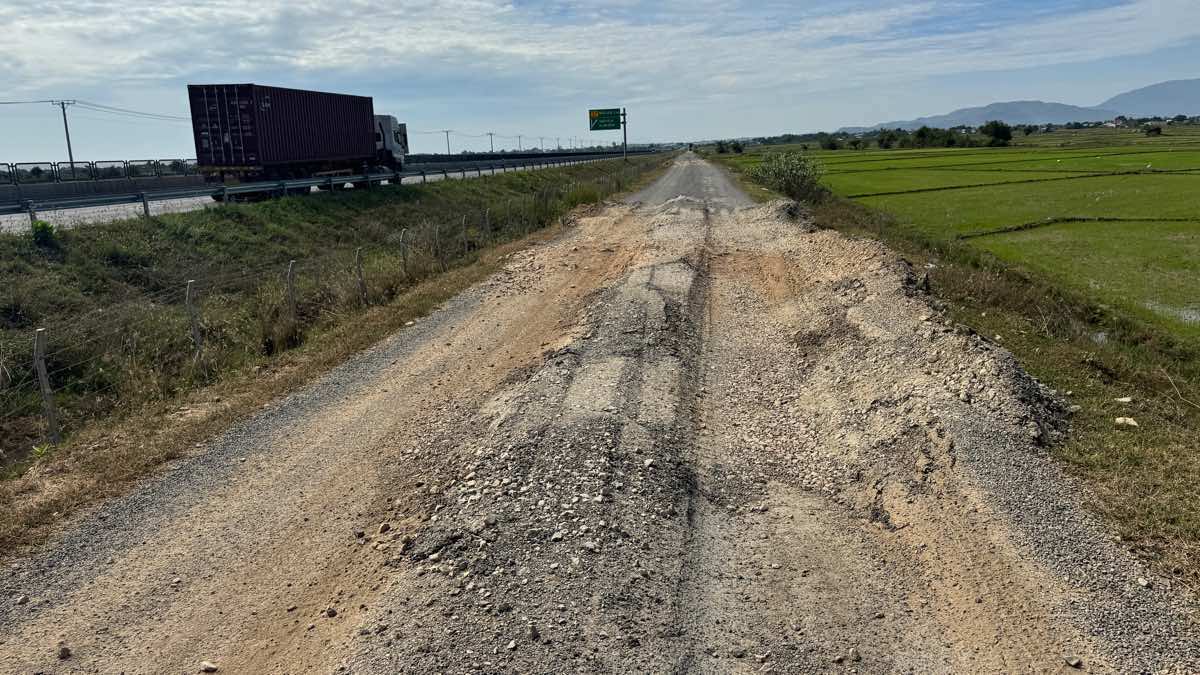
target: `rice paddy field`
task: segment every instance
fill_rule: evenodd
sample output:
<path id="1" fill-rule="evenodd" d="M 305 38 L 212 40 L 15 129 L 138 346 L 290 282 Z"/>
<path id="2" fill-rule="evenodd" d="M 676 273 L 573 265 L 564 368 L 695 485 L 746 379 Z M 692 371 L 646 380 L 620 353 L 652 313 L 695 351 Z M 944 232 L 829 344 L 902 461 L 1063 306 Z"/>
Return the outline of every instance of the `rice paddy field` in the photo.
<path id="1" fill-rule="evenodd" d="M 1200 343 L 1200 127 L 1169 127 L 1161 137 L 1148 137 L 1138 131 L 1115 129 L 1064 130 L 1018 138 L 1014 147 L 870 151 L 814 151 L 826 171 L 825 183 L 837 194 L 892 216 L 895 226 L 926 240 L 956 240 L 1093 299 L 1100 304 L 1162 328 L 1187 342 Z M 786 146 L 766 146 L 722 159 L 738 170 L 758 162 L 763 153 L 783 150 Z"/>

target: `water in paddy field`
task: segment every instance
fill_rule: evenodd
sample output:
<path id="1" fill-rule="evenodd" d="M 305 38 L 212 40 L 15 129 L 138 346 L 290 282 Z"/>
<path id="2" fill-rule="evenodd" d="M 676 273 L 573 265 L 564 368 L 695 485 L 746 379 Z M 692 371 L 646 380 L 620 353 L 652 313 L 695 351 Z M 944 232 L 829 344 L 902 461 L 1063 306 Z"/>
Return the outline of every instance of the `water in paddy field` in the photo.
<path id="1" fill-rule="evenodd" d="M 1179 307 L 1150 301 L 1143 304 L 1145 307 L 1161 315 L 1176 319 L 1188 324 L 1200 324 L 1200 306 L 1187 306 Z"/>

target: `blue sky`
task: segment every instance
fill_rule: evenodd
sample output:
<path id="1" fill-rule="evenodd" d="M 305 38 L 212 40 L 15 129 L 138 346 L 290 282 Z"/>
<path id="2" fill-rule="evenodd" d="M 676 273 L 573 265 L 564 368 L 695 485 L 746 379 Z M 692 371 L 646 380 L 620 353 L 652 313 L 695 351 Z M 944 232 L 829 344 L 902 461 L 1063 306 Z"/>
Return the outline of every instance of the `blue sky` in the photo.
<path id="1" fill-rule="evenodd" d="M 453 149 L 487 149 L 486 130 L 509 137 L 523 133 L 526 148 L 542 136 L 612 142 L 620 133 L 588 133 L 586 108 L 627 105 L 632 140 L 681 140 L 818 130 L 914 117 L 998 100 L 1041 99 L 1091 106 L 1125 90 L 1168 79 L 1200 77 L 1200 0 L 897 0 L 806 2 L 723 0 L 594 0 L 397 0 L 393 1 L 215 0 L 192 4 L 143 0 L 135 5 L 99 0 L 0 1 L 0 26 L 5 26 L 6 58 L 0 62 L 0 100 L 74 98 L 139 110 L 187 116 L 185 85 L 190 82 L 250 82 L 373 95 L 376 109 L 408 122 L 415 151 L 444 151 L 443 136 L 415 132 L 454 128 Z M 190 125 L 71 110 L 71 127 L 77 159 L 192 157 Z M 58 110 L 41 105 L 0 106 L 0 162 L 66 159 Z M 496 137 L 497 146 L 516 147 L 517 139 Z"/>

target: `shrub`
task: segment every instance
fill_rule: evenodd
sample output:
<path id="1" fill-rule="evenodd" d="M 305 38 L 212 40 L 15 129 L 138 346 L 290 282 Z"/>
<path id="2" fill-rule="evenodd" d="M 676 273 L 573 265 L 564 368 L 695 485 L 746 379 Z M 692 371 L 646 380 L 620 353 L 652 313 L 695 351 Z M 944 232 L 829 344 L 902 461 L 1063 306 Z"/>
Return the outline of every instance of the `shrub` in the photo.
<path id="1" fill-rule="evenodd" d="M 825 196 L 828 190 L 820 183 L 823 171 L 818 163 L 801 152 L 768 153 L 759 165 L 751 169 L 750 178 L 797 201 L 820 202 Z"/>
<path id="2" fill-rule="evenodd" d="M 1011 126 L 999 120 L 994 120 L 988 122 L 980 128 L 980 132 L 989 137 L 990 137 L 989 145 L 996 146 L 1007 146 L 1013 137 Z"/>
<path id="3" fill-rule="evenodd" d="M 48 222 L 40 220 L 35 220 L 31 226 L 31 231 L 34 242 L 38 247 L 49 249 L 56 249 L 60 246 L 54 225 Z"/>

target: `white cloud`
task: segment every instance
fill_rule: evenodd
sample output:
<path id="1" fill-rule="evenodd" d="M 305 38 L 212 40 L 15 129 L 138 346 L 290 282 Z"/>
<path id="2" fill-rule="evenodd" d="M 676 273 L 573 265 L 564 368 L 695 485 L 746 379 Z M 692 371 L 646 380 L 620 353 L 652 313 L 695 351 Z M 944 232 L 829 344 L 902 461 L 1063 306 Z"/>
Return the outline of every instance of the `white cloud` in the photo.
<path id="1" fill-rule="evenodd" d="M 132 5 L 105 0 L 54 0 L 33 4 L 20 0 L 0 0 L 0 25 L 5 25 L 6 59 L 0 69 L 0 91 L 13 98 L 93 92 L 105 102 L 145 101 L 137 92 L 181 92 L 183 82 L 204 80 L 332 84 L 397 102 L 443 102 L 475 98 L 498 100 L 538 96 L 548 105 L 583 100 L 621 100 L 629 105 L 673 107 L 736 103 L 763 105 L 805 94 L 935 76 L 1073 63 L 1140 54 L 1200 38 L 1200 3 L 1193 0 L 1131 0 L 1115 6 L 1012 21 L 988 21 L 988 3 L 941 0 L 919 2 L 847 0 L 831 3 L 732 0 L 600 1 L 404 0 L 382 3 L 375 0 L 211 0 L 193 5 L 147 0 Z M 180 95 L 169 105 L 148 105 L 153 109 L 180 113 Z M 362 91 L 385 83 L 385 92 Z M 956 21 L 969 13 L 976 21 Z"/>

